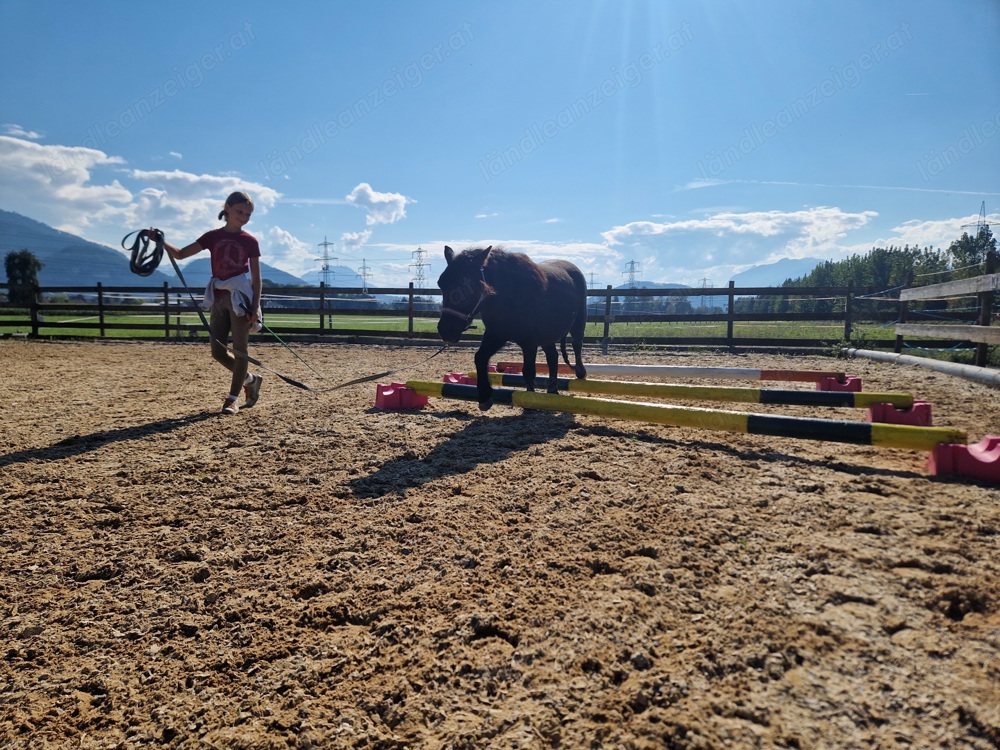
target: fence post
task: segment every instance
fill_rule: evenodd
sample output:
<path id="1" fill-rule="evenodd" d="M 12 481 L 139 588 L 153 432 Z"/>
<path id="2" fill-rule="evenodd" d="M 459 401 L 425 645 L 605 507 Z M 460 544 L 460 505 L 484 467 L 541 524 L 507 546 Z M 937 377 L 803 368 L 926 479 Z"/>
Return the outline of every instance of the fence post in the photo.
<path id="1" fill-rule="evenodd" d="M 37 292 L 33 292 L 32 295 L 29 307 L 32 331 L 31 335 L 33 339 L 39 337 L 39 324 L 41 316 Z"/>
<path id="2" fill-rule="evenodd" d="M 414 284 L 411 280 L 408 287 L 408 331 L 411 336 L 414 332 Z"/>
<path id="3" fill-rule="evenodd" d="M 991 326 L 992 308 L 995 294 L 991 291 L 979 294 L 980 308 L 979 319 L 976 324 L 986 326 Z M 985 343 L 978 343 L 976 347 L 975 366 L 983 367 L 987 366 L 989 345 Z M 991 250 L 986 253 L 984 272 L 987 276 L 997 272 L 997 254 Z"/>
<path id="4" fill-rule="evenodd" d="M 169 282 L 163 282 L 163 293 L 164 315 L 164 335 L 165 339 L 169 339 L 170 335 L 170 325 Z"/>
<path id="5" fill-rule="evenodd" d="M 734 292 L 735 281 L 730 279 L 729 284 L 727 320 L 727 345 L 731 348 L 735 347 L 734 332 L 735 296 Z"/>
<path id="6" fill-rule="evenodd" d="M 321 280 L 320 285 L 319 306 L 320 310 L 319 321 L 319 326 L 321 333 L 324 329 L 324 319 L 325 297 L 325 282 Z"/>
<path id="7" fill-rule="evenodd" d="M 98 306 L 99 328 L 101 338 L 105 338 L 105 321 L 104 300 L 102 284 L 99 280 L 97 283 L 97 300 Z"/>
<path id="8" fill-rule="evenodd" d="M 905 323 L 907 319 L 909 303 L 902 299 L 899 304 L 898 323 Z M 903 336 L 899 334 L 895 335 L 894 352 L 898 354 L 902 352 Z M 914 280 L 914 274 L 912 270 L 907 277 L 905 288 L 912 287 Z"/>
<path id="9" fill-rule="evenodd" d="M 602 354 L 607 355 L 608 349 L 612 308 L 612 285 L 608 285 L 606 289 L 606 298 L 604 318 L 603 336 L 602 341 Z"/>
<path id="10" fill-rule="evenodd" d="M 850 344 L 852 337 L 852 321 L 853 299 L 854 295 L 853 290 L 853 280 L 848 285 L 845 300 L 845 315 L 844 340 Z"/>

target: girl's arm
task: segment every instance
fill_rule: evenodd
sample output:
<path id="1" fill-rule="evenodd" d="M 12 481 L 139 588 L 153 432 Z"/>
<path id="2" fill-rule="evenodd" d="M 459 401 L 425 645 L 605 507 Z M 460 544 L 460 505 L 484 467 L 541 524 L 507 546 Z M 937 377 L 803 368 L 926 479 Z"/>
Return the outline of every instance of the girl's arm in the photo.
<path id="1" fill-rule="evenodd" d="M 192 256 L 205 249 L 199 243 L 195 242 L 188 245 L 183 248 L 178 248 L 168 243 L 164 240 L 163 244 L 164 248 L 174 259 L 181 260 Z"/>
<path id="2" fill-rule="evenodd" d="M 260 261 L 259 257 L 251 257 L 249 260 L 249 265 L 253 295 L 250 312 L 247 317 L 251 325 L 257 321 L 257 311 L 261 303 L 262 297 L 262 279 L 260 269 Z"/>
<path id="3" fill-rule="evenodd" d="M 183 248 L 179 248 L 170 244 L 164 239 L 163 246 L 170 256 L 178 260 L 184 259 L 192 256 L 205 249 L 197 242 L 191 243 Z M 159 229 L 151 228 L 148 230 L 151 235 L 162 234 Z"/>

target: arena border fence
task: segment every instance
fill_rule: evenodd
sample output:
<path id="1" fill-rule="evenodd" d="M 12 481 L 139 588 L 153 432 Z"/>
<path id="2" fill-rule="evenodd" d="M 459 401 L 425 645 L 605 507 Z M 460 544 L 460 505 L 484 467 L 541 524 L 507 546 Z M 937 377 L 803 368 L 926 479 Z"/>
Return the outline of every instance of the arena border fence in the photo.
<path id="1" fill-rule="evenodd" d="M 734 351 L 793 350 L 803 353 L 831 353 L 844 344 L 891 350 L 895 344 L 891 327 L 899 321 L 904 302 L 868 287 L 736 287 L 734 281 L 724 288 L 606 288 L 589 290 L 587 346 L 599 346 L 603 354 L 614 348 L 710 348 Z M 95 286 L 37 288 L 30 307 L 17 307 L 7 301 L 7 284 L 0 284 L 0 336 L 20 335 L 35 338 L 123 337 L 144 340 L 195 340 L 206 336 L 185 289 L 168 285 L 107 287 L 99 283 Z M 437 289 L 416 288 L 412 283 L 406 288 L 290 287 L 265 286 L 263 303 L 265 318 L 294 316 L 295 325 L 268 325 L 276 334 L 312 341 L 370 341 L 376 338 L 391 343 L 437 342 L 438 338 L 429 325 L 439 314 L 441 292 Z M 657 323 L 672 324 L 711 324 L 725 333 L 706 335 L 621 335 Z M 792 335 L 750 336 L 737 329 L 754 324 L 780 324 L 783 332 L 818 324 L 831 327 L 831 337 Z M 387 319 L 385 328 L 334 325 L 334 316 L 341 320 L 352 315 Z M 775 299 L 780 312 L 746 312 L 740 301 L 748 298 Z M 658 312 L 677 298 L 688 298 L 694 313 Z M 885 338 L 877 339 L 856 332 L 860 324 L 886 329 Z M 943 344 L 940 338 L 910 339 L 907 346 L 933 348 Z M 473 330 L 462 337 L 466 343 L 478 343 L 482 335 Z M 140 313 L 148 320 L 141 322 L 121 322 L 119 318 Z M 404 330 L 390 330 L 389 319 L 405 320 Z"/>

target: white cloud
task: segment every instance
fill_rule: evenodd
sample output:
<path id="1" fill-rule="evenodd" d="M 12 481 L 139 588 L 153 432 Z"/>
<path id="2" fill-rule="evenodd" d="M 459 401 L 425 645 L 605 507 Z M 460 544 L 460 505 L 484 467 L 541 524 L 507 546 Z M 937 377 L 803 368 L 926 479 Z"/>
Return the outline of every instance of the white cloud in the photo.
<path id="1" fill-rule="evenodd" d="M 885 247 L 892 245 L 899 247 L 905 245 L 921 247 L 931 246 L 940 249 L 945 249 L 954 241 L 959 239 L 964 231 L 974 236 L 980 216 L 977 214 L 953 219 L 935 220 L 911 220 L 892 228 L 890 236 L 877 238 L 871 245 Z M 1000 222 L 1000 215 L 993 214 L 986 217 L 987 223 L 994 226 Z"/>
<path id="2" fill-rule="evenodd" d="M 382 193 L 374 191 L 368 183 L 359 183 L 346 198 L 347 202 L 366 210 L 366 224 L 370 226 L 378 224 L 392 224 L 406 217 L 406 204 L 416 202 L 399 193 Z"/>
<path id="3" fill-rule="evenodd" d="M 346 232 L 341 235 L 341 244 L 346 252 L 352 252 L 358 250 L 369 242 L 372 235 L 371 230 L 365 230 L 358 232 Z"/>
<path id="4" fill-rule="evenodd" d="M 40 140 L 44 135 L 34 131 L 29 131 L 17 124 L 9 123 L 1 125 L 5 135 L 32 140 Z"/>
<path id="5" fill-rule="evenodd" d="M 262 243 L 262 260 L 269 265 L 275 266 L 295 275 L 301 275 L 315 269 L 317 257 L 315 248 L 311 245 L 300 240 L 291 233 L 277 226 L 271 226 L 266 233 L 266 243 Z"/>
<path id="6" fill-rule="evenodd" d="M 0 170 L 5 175 L 0 184 L 0 204 L 9 210 L 24 214 L 62 230 L 77 233 L 95 223 L 124 215 L 133 196 L 117 179 L 99 178 L 95 173 L 117 168 L 125 163 L 120 157 L 110 156 L 98 150 L 81 147 L 50 146 L 19 138 L 0 136 Z"/>
<path id="7" fill-rule="evenodd" d="M 713 256 L 722 261 L 736 262 L 751 247 L 757 257 L 808 257 L 837 250 L 839 241 L 849 232 L 862 227 L 878 215 L 872 211 L 850 213 L 834 207 L 818 207 L 792 212 L 775 211 L 757 212 L 720 212 L 704 218 L 665 222 L 640 221 L 618 226 L 601 234 L 608 246 L 651 247 L 667 258 L 688 261 L 692 244 L 703 246 L 708 239 L 714 247 Z"/>
<path id="8" fill-rule="evenodd" d="M 619 248 L 632 260 L 642 262 L 642 278 L 692 284 L 704 278 L 708 268 L 716 275 L 726 278 L 735 270 L 749 265 L 771 263 L 783 258 L 822 258 L 841 257 L 850 251 L 843 241 L 848 234 L 865 226 L 878 216 L 874 211 L 847 212 L 835 207 L 815 207 L 796 211 L 717 212 L 703 218 L 669 221 L 639 221 L 615 227 L 601 234 L 608 246 Z"/>
<path id="9" fill-rule="evenodd" d="M 186 245 L 217 224 L 217 215 L 222 209 L 226 196 L 235 191 L 247 192 L 255 203 L 254 222 L 280 199 L 280 193 L 268 187 L 243 180 L 236 176 L 196 174 L 175 169 L 154 171 L 132 170 L 129 176 L 142 187 L 130 208 L 131 222 L 137 226 L 155 225 Z M 246 228 L 253 234 L 253 223 Z"/>
<path id="10" fill-rule="evenodd" d="M 0 206 L 62 230 L 117 246 L 113 238 L 142 227 L 158 226 L 177 244 L 187 244 L 217 224 L 217 216 L 227 195 L 236 190 L 248 191 L 254 199 L 257 210 L 265 214 L 281 195 L 270 188 L 232 176 L 198 175 L 178 170 L 150 171 L 128 169 L 123 158 L 92 148 L 41 144 L 21 138 L 0 135 L 0 170 L 5 175 L 0 184 Z"/>

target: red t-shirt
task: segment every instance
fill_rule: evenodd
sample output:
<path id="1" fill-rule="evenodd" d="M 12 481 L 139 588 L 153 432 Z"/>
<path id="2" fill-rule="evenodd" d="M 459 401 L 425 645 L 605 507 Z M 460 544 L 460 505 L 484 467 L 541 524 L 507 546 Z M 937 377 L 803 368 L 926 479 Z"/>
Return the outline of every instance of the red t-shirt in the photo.
<path id="1" fill-rule="evenodd" d="M 211 274 L 222 281 L 249 272 L 249 259 L 253 257 L 259 258 L 261 254 L 257 239 L 245 231 L 236 234 L 226 231 L 223 227 L 205 233 L 196 242 L 211 253 Z"/>

